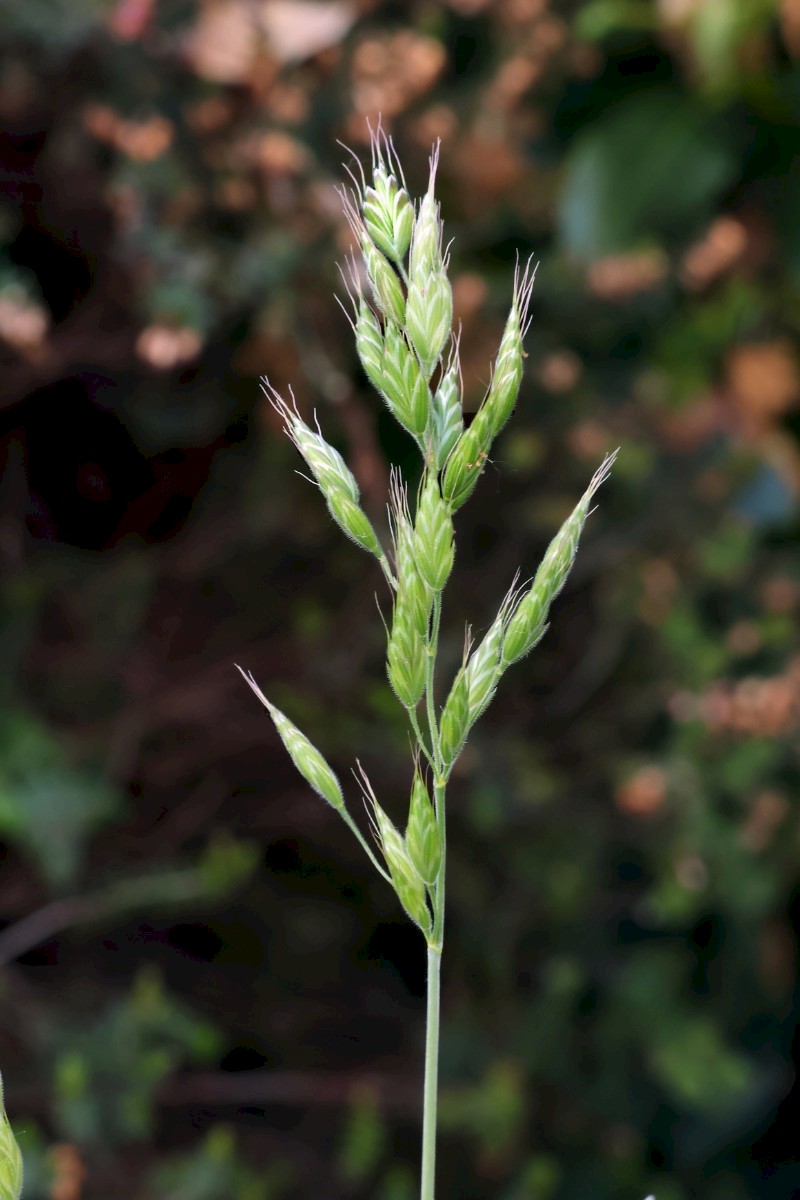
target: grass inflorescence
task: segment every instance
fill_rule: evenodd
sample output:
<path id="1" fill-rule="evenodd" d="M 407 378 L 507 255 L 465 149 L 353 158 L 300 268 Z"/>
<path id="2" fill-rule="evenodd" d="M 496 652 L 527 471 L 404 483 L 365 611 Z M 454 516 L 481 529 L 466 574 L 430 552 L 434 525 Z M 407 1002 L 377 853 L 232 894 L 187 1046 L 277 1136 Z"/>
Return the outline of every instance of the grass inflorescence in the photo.
<path id="1" fill-rule="evenodd" d="M 439 146 L 430 154 L 428 186 L 418 203 L 412 202 L 392 141 L 379 129 L 373 132 L 370 173 L 358 164 L 349 172 L 352 185 L 340 193 L 360 258 L 354 253 L 342 274 L 350 298 L 348 313 L 363 370 L 393 416 L 417 444 L 422 460 L 421 482 L 413 489 L 397 468 L 392 469 L 389 503 L 389 541 L 386 547 L 361 506 L 357 480 L 319 428 L 305 423 L 291 394 L 288 402 L 265 379 L 264 389 L 324 497 L 334 522 L 359 546 L 377 558 L 390 590 L 391 615 L 387 623 L 386 669 L 391 688 L 406 713 L 413 747 L 407 823 L 403 831 L 391 821 L 360 763 L 356 776 L 364 797 L 381 863 L 348 811 L 339 781 L 323 757 L 302 732 L 267 699 L 250 674 L 241 673 L 268 711 L 287 750 L 304 779 L 342 816 L 428 942 L 428 983 L 421 1186 L 421 1200 L 432 1200 L 434 1192 L 440 965 L 444 934 L 446 843 L 445 805 L 448 781 L 473 727 L 491 702 L 505 670 L 528 654 L 545 634 L 550 607 L 570 572 L 594 494 L 607 477 L 616 455 L 606 456 L 575 508 L 553 538 L 537 571 L 526 583 L 515 577 L 485 635 L 475 643 L 467 630 L 463 658 L 440 708 L 435 693 L 442 599 L 455 562 L 454 515 L 471 496 L 489 458 L 492 445 L 515 409 L 524 367 L 523 342 L 529 323 L 535 272 L 530 261 L 515 272 L 510 309 L 483 402 L 468 429 L 464 422 L 458 333 L 454 331 L 452 290 L 448 274 L 449 255 L 435 191 Z"/>

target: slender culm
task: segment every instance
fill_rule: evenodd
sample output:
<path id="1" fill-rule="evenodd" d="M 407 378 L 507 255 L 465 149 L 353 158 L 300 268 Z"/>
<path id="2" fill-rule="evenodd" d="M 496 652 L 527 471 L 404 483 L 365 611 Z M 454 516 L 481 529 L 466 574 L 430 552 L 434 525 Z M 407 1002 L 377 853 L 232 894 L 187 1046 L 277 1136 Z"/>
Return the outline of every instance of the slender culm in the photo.
<path id="1" fill-rule="evenodd" d="M 443 594 L 455 563 L 454 515 L 473 493 L 493 445 L 517 404 L 524 364 L 523 340 L 530 321 L 530 303 L 535 273 L 529 264 L 516 270 L 511 305 L 484 400 L 470 428 L 464 425 L 458 336 L 454 331 L 447 251 L 435 188 L 440 148 L 431 154 L 428 187 L 417 205 L 411 200 L 395 148 L 380 127 L 373 134 L 370 178 L 359 164 L 349 172 L 353 187 L 341 193 L 361 264 L 354 257 L 343 274 L 352 305 L 351 323 L 362 369 L 395 419 L 417 443 L 421 458 L 420 480 L 412 484 L 392 469 L 386 546 L 361 507 L 358 483 L 339 452 L 325 440 L 324 433 L 301 416 L 292 396 L 288 402 L 265 381 L 265 390 L 326 501 L 331 516 L 348 537 L 377 558 L 386 580 L 386 674 L 406 717 L 413 751 L 405 831 L 393 823 L 361 765 L 355 775 L 366 803 L 377 855 L 348 811 L 340 782 L 318 749 L 262 692 L 251 675 L 241 672 L 267 710 L 299 773 L 343 818 L 428 944 L 428 976 L 423 1098 L 420 1200 L 434 1200 L 441 960 L 444 944 L 446 860 L 446 793 L 453 769 L 474 725 L 491 702 L 505 669 L 529 653 L 545 632 L 549 609 L 568 577 L 593 496 L 609 472 L 615 455 L 606 457 L 577 506 L 554 537 L 538 569 L 526 584 L 515 579 L 483 637 L 466 632 L 463 662 L 439 696 L 437 673 Z"/>

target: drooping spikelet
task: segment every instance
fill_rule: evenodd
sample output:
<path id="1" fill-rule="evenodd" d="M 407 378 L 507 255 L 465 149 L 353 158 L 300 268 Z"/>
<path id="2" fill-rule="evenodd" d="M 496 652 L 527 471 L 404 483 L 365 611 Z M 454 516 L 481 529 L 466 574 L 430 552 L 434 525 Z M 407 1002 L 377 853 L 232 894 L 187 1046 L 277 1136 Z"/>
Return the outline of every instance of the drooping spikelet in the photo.
<path id="1" fill-rule="evenodd" d="M 306 462 L 327 503 L 330 513 L 343 532 L 357 544 L 383 561 L 385 556 L 376 532 L 359 504 L 359 490 L 356 479 L 337 450 L 325 441 L 319 429 L 315 431 L 301 419 L 292 395 L 292 406 L 287 403 L 265 378 L 261 386 L 275 409 L 283 419 L 287 433 Z"/>
<path id="2" fill-rule="evenodd" d="M 243 677 L 270 714 L 281 739 L 295 766 L 313 789 L 337 810 L 341 811 L 344 807 L 344 799 L 338 779 L 324 758 L 303 733 L 278 709 L 267 699 L 251 674 L 236 665 Z"/>

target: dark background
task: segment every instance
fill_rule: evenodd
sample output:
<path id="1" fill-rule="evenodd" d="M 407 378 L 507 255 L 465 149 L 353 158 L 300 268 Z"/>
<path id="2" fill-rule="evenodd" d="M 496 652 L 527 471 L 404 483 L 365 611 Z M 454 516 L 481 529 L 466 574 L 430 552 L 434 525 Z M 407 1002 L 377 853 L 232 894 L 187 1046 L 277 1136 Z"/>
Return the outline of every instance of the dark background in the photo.
<path id="1" fill-rule="evenodd" d="M 366 117 L 381 111 L 418 195 L 433 138 L 442 137 L 440 196 L 449 237 L 468 404 L 478 404 L 508 307 L 516 252 L 540 260 L 519 410 L 457 528 L 458 568 L 446 609 L 445 657 L 457 665 L 465 621 L 484 629 L 518 566 L 529 574 L 606 450 L 622 447 L 543 645 L 511 674 L 472 738 L 452 786 L 442 1060 L 440 1200 L 739 1200 L 800 1195 L 793 1051 L 797 1018 L 800 526 L 800 4 L 795 0 L 590 0 L 454 0 L 439 4 L 284 0 L 4 0 L 0 5 L 0 393 L 2 674 L 0 678 L 0 1066 L 29 1170 L 25 1200 L 278 1200 L 309 1196 L 406 1200 L 416 1193 L 425 947 L 336 815 L 306 788 L 232 663 L 241 661 L 321 748 L 345 782 L 357 754 L 399 820 L 410 783 L 406 733 L 385 681 L 376 564 L 338 534 L 257 385 L 261 373 L 294 392 L 351 462 L 373 520 L 383 522 L 389 462 L 413 458 L 360 373 L 348 327 L 333 298 L 349 237 L 336 194 L 347 144 L 366 154 Z"/>

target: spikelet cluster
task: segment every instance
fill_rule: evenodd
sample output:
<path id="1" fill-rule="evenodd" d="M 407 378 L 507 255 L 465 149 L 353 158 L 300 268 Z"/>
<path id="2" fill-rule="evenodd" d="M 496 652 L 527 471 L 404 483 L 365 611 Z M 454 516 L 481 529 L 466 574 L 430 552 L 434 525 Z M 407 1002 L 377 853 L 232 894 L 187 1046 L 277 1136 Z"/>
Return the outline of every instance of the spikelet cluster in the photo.
<path id="1" fill-rule="evenodd" d="M 614 455 L 604 461 L 575 508 L 551 542 L 533 579 L 521 585 L 516 578 L 483 636 L 474 642 L 468 629 L 462 661 L 440 711 L 434 693 L 441 597 L 455 563 L 454 515 L 474 491 L 497 438 L 516 406 L 522 378 L 535 272 L 530 263 L 516 270 L 511 304 L 484 399 L 469 428 L 464 421 L 458 332 L 454 332 L 448 252 L 435 193 L 439 147 L 430 156 L 427 188 L 417 204 L 412 201 L 392 141 L 379 129 L 373 132 L 370 176 L 358 165 L 349 173 L 353 187 L 341 193 L 355 248 L 343 276 L 351 304 L 348 314 L 363 370 L 393 416 L 417 444 L 422 457 L 421 479 L 410 505 L 408 485 L 396 469 L 392 471 L 388 511 L 389 553 L 361 506 L 357 481 L 337 450 L 313 427 L 265 381 L 265 390 L 324 497 L 334 521 L 355 542 L 377 557 L 391 588 L 391 613 L 387 625 L 386 669 L 390 685 L 406 712 L 415 742 L 413 776 L 404 835 L 389 818 L 361 767 L 358 776 L 385 868 L 376 859 L 347 810 L 339 781 L 326 761 L 301 731 L 263 695 L 250 674 L 242 674 L 268 711 L 289 754 L 306 781 L 341 814 L 395 890 L 401 904 L 432 945 L 441 948 L 444 843 L 444 788 L 471 730 L 491 702 L 504 671 L 534 648 L 546 629 L 550 607 L 567 580 L 594 494 L 608 475 Z"/>

